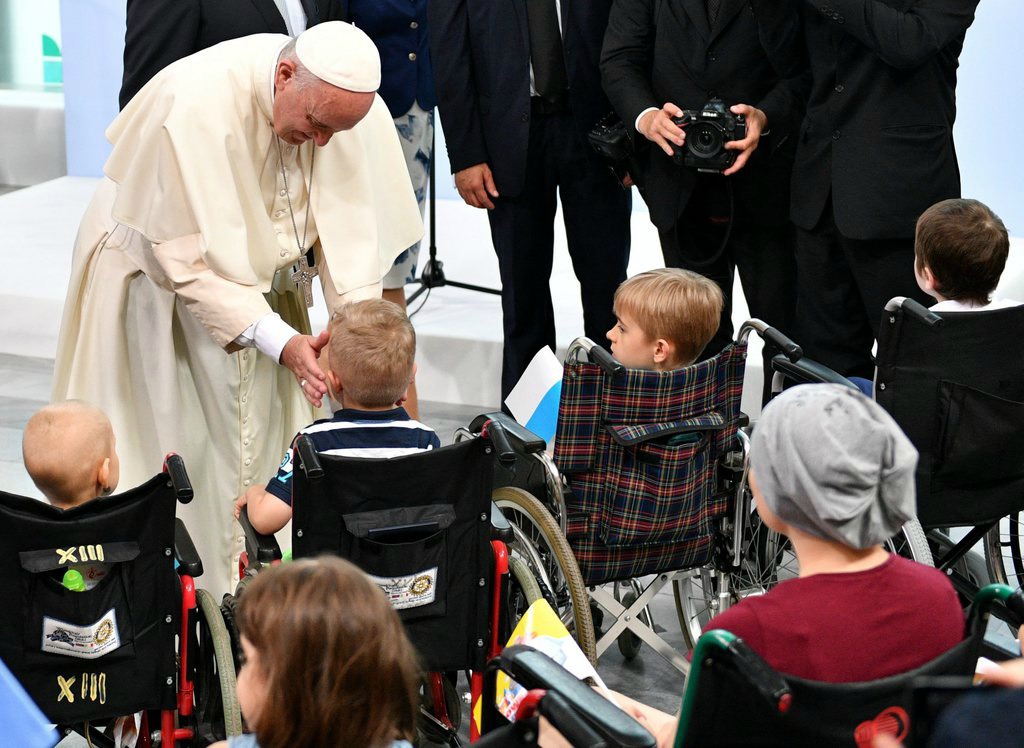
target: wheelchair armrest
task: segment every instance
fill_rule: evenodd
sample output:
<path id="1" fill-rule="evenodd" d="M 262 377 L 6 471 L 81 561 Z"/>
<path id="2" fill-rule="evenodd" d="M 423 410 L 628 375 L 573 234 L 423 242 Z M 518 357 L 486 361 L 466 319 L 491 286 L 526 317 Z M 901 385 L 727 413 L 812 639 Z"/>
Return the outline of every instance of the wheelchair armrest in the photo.
<path id="1" fill-rule="evenodd" d="M 771 358 L 772 369 L 781 373 L 786 377 L 796 382 L 807 383 L 837 383 L 860 391 L 857 385 L 833 370 L 815 361 L 806 358 L 802 358 L 795 362 L 790 360 L 783 354 L 777 354 Z"/>
<path id="2" fill-rule="evenodd" d="M 657 744 L 652 735 L 624 711 L 613 706 L 604 697 L 571 674 L 545 654 L 526 646 L 516 645 L 505 649 L 499 657 L 499 667 L 511 676 L 515 681 L 528 690 L 540 688 L 560 695 L 569 709 L 584 718 L 589 726 L 606 740 L 607 744 L 628 748 L 651 748 Z"/>
<path id="3" fill-rule="evenodd" d="M 175 518 L 174 547 L 174 556 L 178 563 L 178 573 L 198 577 L 203 574 L 203 565 L 198 553 L 185 525 L 180 518 Z"/>
<path id="4" fill-rule="evenodd" d="M 324 473 L 315 448 L 312 441 L 308 435 L 302 434 L 295 440 L 295 447 L 299 456 L 299 462 L 307 477 L 311 479 L 317 479 L 322 477 Z"/>
<path id="5" fill-rule="evenodd" d="M 608 745 L 607 741 L 595 730 L 591 727 L 585 715 L 580 713 L 576 707 L 560 693 L 556 691 L 549 691 L 540 702 L 538 712 L 547 719 L 558 732 L 573 746 L 604 746 Z"/>
<path id="6" fill-rule="evenodd" d="M 547 446 L 545 440 L 527 429 L 510 416 L 502 412 L 492 412 L 477 416 L 471 423 L 469 427 L 471 431 L 478 433 L 487 421 L 493 421 L 500 424 L 511 441 L 513 446 L 527 454 L 543 452 Z"/>
<path id="7" fill-rule="evenodd" d="M 491 539 L 501 541 L 507 544 L 514 539 L 514 535 L 512 525 L 502 512 L 498 506 L 492 501 L 490 504 Z"/>
<path id="8" fill-rule="evenodd" d="M 280 547 L 274 535 L 265 535 L 256 531 L 248 517 L 247 507 L 243 507 L 238 520 L 243 530 L 246 551 L 255 556 L 255 560 L 262 564 L 268 564 L 282 558 Z"/>

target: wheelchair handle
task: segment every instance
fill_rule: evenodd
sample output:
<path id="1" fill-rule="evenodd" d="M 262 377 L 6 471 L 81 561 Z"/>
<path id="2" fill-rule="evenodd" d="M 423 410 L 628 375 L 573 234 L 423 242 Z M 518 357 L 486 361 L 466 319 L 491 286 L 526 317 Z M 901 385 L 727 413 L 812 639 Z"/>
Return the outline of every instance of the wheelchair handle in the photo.
<path id="1" fill-rule="evenodd" d="M 165 456 L 163 471 L 168 474 L 175 493 L 176 499 L 183 504 L 188 504 L 194 498 L 194 492 L 185 468 L 184 462 L 180 455 L 172 452 Z"/>
<path id="2" fill-rule="evenodd" d="M 309 479 L 317 479 L 322 477 L 324 472 L 312 441 L 308 435 L 303 434 L 296 439 L 295 446 L 301 461 L 302 468 Z"/>
<path id="3" fill-rule="evenodd" d="M 940 327 L 943 323 L 943 319 L 937 314 L 931 311 L 915 300 L 907 297 L 901 297 L 897 296 L 890 300 L 885 307 L 885 312 L 891 312 L 902 309 L 904 313 L 913 318 L 917 321 L 929 327 L 936 328 Z"/>
<path id="4" fill-rule="evenodd" d="M 612 356 L 612 354 L 599 345 L 593 344 L 588 354 L 592 361 L 602 368 L 609 376 L 615 377 L 620 375 L 625 371 L 625 367 Z"/>
<path id="5" fill-rule="evenodd" d="M 803 354 L 802 348 L 788 337 L 776 328 L 769 326 L 763 331 L 762 336 L 764 340 L 774 347 L 778 349 L 792 362 L 798 361 L 802 358 Z"/>
<path id="6" fill-rule="evenodd" d="M 499 462 L 505 465 L 513 465 L 516 461 L 516 454 L 510 442 L 504 426 L 496 420 L 491 419 L 485 423 L 481 435 L 489 438 L 497 452 L 497 458 Z"/>
<path id="7" fill-rule="evenodd" d="M 616 360 L 611 353 L 587 337 L 579 337 L 571 342 L 567 352 L 566 362 L 577 361 L 577 351 L 582 350 L 586 353 L 589 360 L 601 367 L 603 371 L 613 378 L 621 375 L 626 371 L 626 367 Z"/>
<path id="8" fill-rule="evenodd" d="M 1005 605 L 1012 615 L 1016 617 L 1019 624 L 1024 624 L 1024 589 L 1018 588 L 1005 601 Z"/>

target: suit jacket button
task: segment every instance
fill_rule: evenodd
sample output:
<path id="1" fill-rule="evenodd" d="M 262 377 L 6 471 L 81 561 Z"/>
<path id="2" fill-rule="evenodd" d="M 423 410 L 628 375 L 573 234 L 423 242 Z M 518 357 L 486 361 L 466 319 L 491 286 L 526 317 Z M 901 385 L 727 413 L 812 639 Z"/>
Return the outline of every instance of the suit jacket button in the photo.
<path id="1" fill-rule="evenodd" d="M 415 61 L 417 58 L 417 54 L 414 52 L 410 52 L 408 55 L 408 59 L 411 61 Z"/>
<path id="2" fill-rule="evenodd" d="M 833 131 L 832 136 L 833 140 L 839 140 L 841 135 L 840 130 L 837 129 Z"/>
<path id="3" fill-rule="evenodd" d="M 529 120 L 529 115 L 527 112 L 523 112 L 521 116 L 521 120 L 524 122 L 528 122 Z"/>
<path id="4" fill-rule="evenodd" d="M 834 18 L 838 24 L 843 24 L 845 19 L 842 15 L 836 14 L 838 15 Z"/>
<path id="5" fill-rule="evenodd" d="M 843 92 L 844 88 L 844 84 L 836 84 L 834 87 L 834 92 L 839 93 Z"/>

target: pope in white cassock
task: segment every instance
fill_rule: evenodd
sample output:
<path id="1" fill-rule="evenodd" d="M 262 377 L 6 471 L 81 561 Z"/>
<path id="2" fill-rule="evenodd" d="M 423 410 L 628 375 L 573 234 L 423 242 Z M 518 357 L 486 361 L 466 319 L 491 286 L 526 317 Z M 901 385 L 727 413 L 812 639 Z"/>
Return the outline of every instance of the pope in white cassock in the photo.
<path id="1" fill-rule="evenodd" d="M 422 224 L 390 113 L 375 93 L 380 81 L 380 58 L 370 38 L 350 25 L 335 21 L 310 28 L 296 39 L 270 34 L 229 41 L 176 62 L 160 73 L 135 96 L 106 132 L 114 147 L 104 169 L 105 175 L 80 226 L 58 347 L 53 398 L 81 398 L 106 410 L 112 422 L 122 465 L 121 487 L 135 486 L 159 471 L 167 451 L 182 454 L 195 489 L 195 501 L 179 509 L 205 564 L 202 586 L 218 594 L 228 590 L 240 539 L 231 515 L 233 500 L 251 485 L 269 480 L 293 434 L 313 420 L 327 387 L 316 356 L 327 342 L 325 334 L 310 336 L 304 289 L 291 278 L 311 248 L 329 311 L 349 301 L 381 296 L 381 279 L 397 255 L 420 238 Z"/>

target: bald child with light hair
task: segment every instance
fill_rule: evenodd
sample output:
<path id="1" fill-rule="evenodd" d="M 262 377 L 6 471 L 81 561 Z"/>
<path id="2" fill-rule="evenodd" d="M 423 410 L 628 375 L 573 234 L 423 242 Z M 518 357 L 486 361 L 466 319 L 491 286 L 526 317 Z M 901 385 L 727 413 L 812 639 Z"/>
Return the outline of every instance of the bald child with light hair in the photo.
<path id="1" fill-rule="evenodd" d="M 110 494 L 117 487 L 120 469 L 112 426 L 106 414 L 97 407 L 80 400 L 68 400 L 47 405 L 32 416 L 26 426 L 23 435 L 23 459 L 25 467 L 34 483 L 51 504 L 61 509 L 70 509 L 98 497 Z"/>

